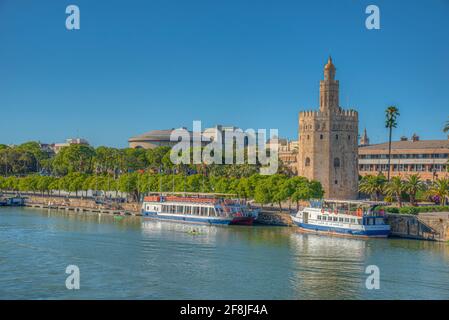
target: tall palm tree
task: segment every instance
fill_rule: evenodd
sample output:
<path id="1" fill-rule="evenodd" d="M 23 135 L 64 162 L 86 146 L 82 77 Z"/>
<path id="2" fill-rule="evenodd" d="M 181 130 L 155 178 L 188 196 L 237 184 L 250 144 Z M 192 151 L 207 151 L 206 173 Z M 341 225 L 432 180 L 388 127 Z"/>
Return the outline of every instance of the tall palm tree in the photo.
<path id="1" fill-rule="evenodd" d="M 407 191 L 408 192 L 410 197 L 410 201 L 412 205 L 416 205 L 416 196 L 417 192 L 422 190 L 426 187 L 424 183 L 420 178 L 419 174 L 413 174 L 409 176 L 408 176 L 404 184 L 405 191 Z"/>
<path id="2" fill-rule="evenodd" d="M 396 176 L 391 179 L 387 184 L 385 190 L 388 195 L 392 197 L 395 197 L 398 203 L 399 207 L 402 207 L 402 192 L 404 191 L 405 187 L 404 183 L 403 182 L 399 176 Z"/>
<path id="3" fill-rule="evenodd" d="M 390 181 L 390 170 L 391 170 L 390 166 L 391 158 L 391 151 L 392 133 L 392 129 L 397 127 L 397 118 L 400 114 L 399 113 L 399 109 L 395 106 L 390 106 L 385 110 L 386 118 L 385 126 L 389 129 L 389 146 L 388 167 L 388 173 L 387 180 Z"/>
<path id="4" fill-rule="evenodd" d="M 449 178 L 440 178 L 436 180 L 435 181 L 430 191 L 433 195 L 440 197 L 441 200 L 443 205 L 446 205 L 446 198 L 449 197 Z"/>
<path id="5" fill-rule="evenodd" d="M 445 133 L 449 133 L 449 120 L 447 121 L 446 122 L 444 126 L 443 131 Z"/>

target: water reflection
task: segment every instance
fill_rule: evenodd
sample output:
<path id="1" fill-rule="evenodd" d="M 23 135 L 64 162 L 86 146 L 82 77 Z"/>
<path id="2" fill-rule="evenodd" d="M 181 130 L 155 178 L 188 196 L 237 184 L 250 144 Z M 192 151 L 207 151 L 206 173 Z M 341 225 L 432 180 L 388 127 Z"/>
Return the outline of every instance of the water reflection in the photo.
<path id="1" fill-rule="evenodd" d="M 295 298 L 302 299 L 348 299 L 358 295 L 357 292 L 363 288 L 362 276 L 364 273 L 365 250 L 367 245 L 365 240 L 334 237 L 323 236 L 310 234 L 304 234 L 297 232 L 292 232 L 290 238 L 293 258 L 292 261 L 292 267 L 293 271 L 290 280 L 295 292 Z"/>

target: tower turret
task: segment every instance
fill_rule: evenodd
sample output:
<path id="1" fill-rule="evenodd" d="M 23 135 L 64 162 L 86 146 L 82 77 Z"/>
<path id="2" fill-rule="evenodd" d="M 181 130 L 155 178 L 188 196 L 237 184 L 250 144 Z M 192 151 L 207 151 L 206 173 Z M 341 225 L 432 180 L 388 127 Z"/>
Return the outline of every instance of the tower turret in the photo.
<path id="1" fill-rule="evenodd" d="M 339 108 L 339 84 L 338 80 L 335 80 L 336 70 L 331 58 L 329 55 L 328 61 L 324 68 L 324 80 L 320 81 L 320 111 L 328 113 L 336 112 Z"/>

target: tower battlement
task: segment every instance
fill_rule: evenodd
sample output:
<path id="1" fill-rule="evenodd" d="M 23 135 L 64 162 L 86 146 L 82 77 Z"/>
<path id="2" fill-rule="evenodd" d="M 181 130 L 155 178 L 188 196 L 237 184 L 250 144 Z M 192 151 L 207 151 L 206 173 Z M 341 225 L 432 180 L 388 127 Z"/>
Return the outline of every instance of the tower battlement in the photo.
<path id="1" fill-rule="evenodd" d="M 351 120 L 357 121 L 358 119 L 358 113 L 356 110 L 352 109 L 346 109 L 339 108 L 332 114 L 341 118 L 347 118 L 347 120 Z M 316 118 L 327 117 L 331 114 L 328 112 L 323 112 L 319 110 L 309 110 L 305 111 L 300 111 L 299 113 L 299 117 L 304 119 L 309 118 Z"/>

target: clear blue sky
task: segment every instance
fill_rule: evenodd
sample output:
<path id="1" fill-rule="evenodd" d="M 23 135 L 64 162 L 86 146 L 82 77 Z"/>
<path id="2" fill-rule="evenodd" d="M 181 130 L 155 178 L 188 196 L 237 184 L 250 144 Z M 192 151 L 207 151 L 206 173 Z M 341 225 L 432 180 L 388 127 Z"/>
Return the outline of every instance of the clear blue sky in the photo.
<path id="1" fill-rule="evenodd" d="M 191 127 L 193 120 L 202 120 L 206 127 L 217 123 L 245 128 L 278 128 L 281 136 L 297 138 L 297 115 L 300 110 L 318 108 L 319 82 L 328 54 L 332 55 L 340 82 L 341 106 L 357 108 L 360 115 L 360 132 L 365 126 L 373 143 L 387 140 L 383 110 L 390 104 L 396 104 L 401 112 L 395 138 L 416 132 L 423 139 L 445 139 L 441 129 L 449 114 L 449 0 L 411 1 L 387 1 L 321 0 L 317 1 L 251 0 L 182 0 L 114 1 L 86 0 L 32 1 L 0 0 L 0 143 L 15 144 L 30 140 L 56 143 L 74 135 L 86 138 L 94 145 L 126 146 L 128 137 L 151 130 L 184 126 Z M 65 7 L 70 4 L 78 5 L 81 12 L 81 31 L 68 31 L 65 27 Z M 381 30 L 366 30 L 365 25 L 365 7 L 370 4 L 379 5 L 381 12 Z"/>

